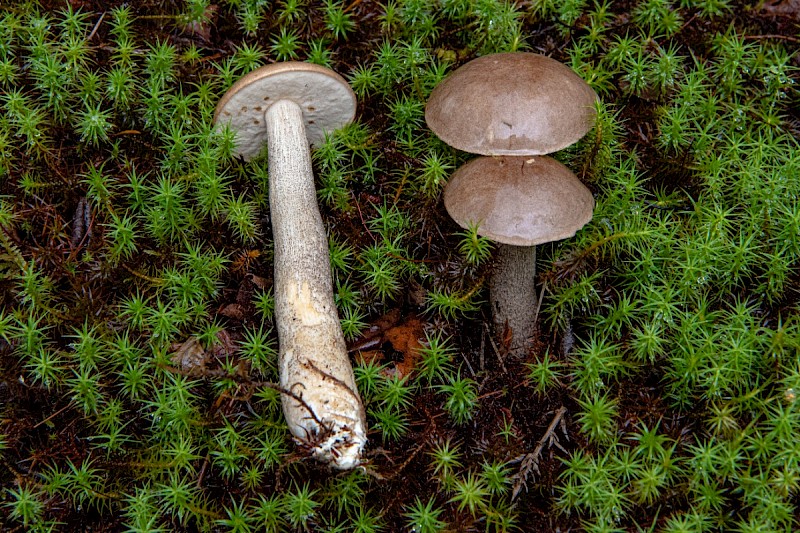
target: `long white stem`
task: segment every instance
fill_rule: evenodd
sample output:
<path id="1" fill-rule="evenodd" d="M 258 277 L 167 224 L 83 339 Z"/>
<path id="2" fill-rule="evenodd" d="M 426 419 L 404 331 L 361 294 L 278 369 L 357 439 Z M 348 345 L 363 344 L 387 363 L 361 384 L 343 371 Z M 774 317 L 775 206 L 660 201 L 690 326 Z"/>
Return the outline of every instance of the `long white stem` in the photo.
<path id="1" fill-rule="evenodd" d="M 366 427 L 364 407 L 358 394 L 334 301 L 326 234 L 317 205 L 309 146 L 304 127 L 302 109 L 292 101 L 282 100 L 272 104 L 266 113 L 270 183 L 270 207 L 275 249 L 274 258 L 275 313 L 279 339 L 280 385 L 296 396 L 283 395 L 283 409 L 290 430 L 295 437 L 309 444 L 315 457 L 340 469 L 349 469 L 359 464 L 361 452 L 366 441 Z"/>

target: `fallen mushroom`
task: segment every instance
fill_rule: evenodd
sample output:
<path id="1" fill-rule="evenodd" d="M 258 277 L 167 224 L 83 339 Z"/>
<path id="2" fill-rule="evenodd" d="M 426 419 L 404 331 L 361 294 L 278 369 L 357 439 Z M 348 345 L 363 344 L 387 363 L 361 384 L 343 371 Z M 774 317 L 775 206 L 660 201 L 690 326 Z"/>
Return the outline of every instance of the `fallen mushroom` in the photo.
<path id="1" fill-rule="evenodd" d="M 530 53 L 502 53 L 480 57 L 460 67 L 434 89 L 426 106 L 425 116 L 428 126 L 447 144 L 463 151 L 490 156 L 508 156 L 496 160 L 480 158 L 457 170 L 445 190 L 445 206 L 457 195 L 467 211 L 457 217 L 447 208 L 453 218 L 463 226 L 462 221 L 478 223 L 478 234 L 489 236 L 508 246 L 499 246 L 490 283 L 490 294 L 496 336 L 501 336 L 508 326 L 511 330 L 511 351 L 521 353 L 534 332 L 535 296 L 535 238 L 522 231 L 529 217 L 538 215 L 525 213 L 523 209 L 547 209 L 544 203 L 527 198 L 508 184 L 515 168 L 528 179 L 543 175 L 567 177 L 564 170 L 573 178 L 562 181 L 575 192 L 577 179 L 566 169 L 557 168 L 554 160 L 528 157 L 555 152 L 576 142 L 588 132 L 594 122 L 597 94 L 580 77 L 566 66 L 546 56 Z M 491 214 L 516 228 L 516 235 L 509 238 L 505 229 L 489 230 L 489 211 L 473 211 L 480 205 L 495 205 L 502 209 Z M 588 213 L 581 211 L 579 218 L 584 221 L 560 237 L 554 236 L 538 242 L 545 242 L 568 237 L 591 218 L 591 206 Z M 487 179 L 485 184 L 475 174 L 479 168 L 505 176 L 501 182 Z M 579 194 L 579 204 L 584 207 L 594 205 L 586 189 Z M 455 184 L 462 180 L 483 191 L 488 197 L 479 197 L 477 190 Z M 532 185 L 525 185 L 528 194 L 541 195 Z M 517 177 L 521 188 L 523 177 Z M 476 196 L 472 204 L 468 196 Z M 519 161 L 515 156 L 526 156 Z"/>
<path id="2" fill-rule="evenodd" d="M 357 390 L 334 300 L 326 234 L 316 200 L 309 146 L 324 140 L 324 134 L 351 122 L 355 114 L 356 98 L 346 81 L 333 71 L 313 64 L 290 62 L 263 67 L 245 76 L 231 87 L 218 104 L 214 123 L 228 125 L 236 134 L 238 154 L 248 161 L 260 153 L 266 143 L 268 150 L 270 211 L 274 242 L 274 273 L 275 317 L 279 340 L 279 363 L 283 410 L 291 433 L 309 447 L 313 457 L 338 469 L 349 469 L 359 465 L 366 438 L 365 411 Z"/>
<path id="3" fill-rule="evenodd" d="M 479 234 L 498 243 L 495 259 L 495 268 L 490 280 L 490 300 L 495 326 L 499 334 L 508 326 L 512 334 L 511 350 L 520 349 L 534 331 L 536 293 L 534 284 L 535 272 L 536 245 L 568 238 L 591 220 L 594 204 L 592 194 L 568 168 L 548 156 L 499 156 L 476 158 L 459 168 L 451 177 L 444 190 L 444 205 L 451 217 L 464 229 L 477 224 Z"/>

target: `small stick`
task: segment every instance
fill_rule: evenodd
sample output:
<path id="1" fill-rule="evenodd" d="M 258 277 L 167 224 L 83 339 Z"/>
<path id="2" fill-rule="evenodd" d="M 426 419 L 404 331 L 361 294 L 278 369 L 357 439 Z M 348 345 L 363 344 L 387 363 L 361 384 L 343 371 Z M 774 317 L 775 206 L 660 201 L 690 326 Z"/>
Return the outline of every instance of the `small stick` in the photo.
<path id="1" fill-rule="evenodd" d="M 742 38 L 747 39 L 755 40 L 770 39 L 777 39 L 784 40 L 792 42 L 800 42 L 800 39 L 791 36 L 787 36 L 778 34 L 767 34 L 763 35 L 747 35 Z"/>
<path id="2" fill-rule="evenodd" d="M 344 12 L 348 13 L 350 12 L 358 6 L 362 1 L 363 0 L 353 0 L 353 2 L 347 6 L 344 10 Z"/>
<path id="3" fill-rule="evenodd" d="M 395 478 L 407 467 L 426 444 L 423 440 L 422 444 L 418 445 L 401 464 L 394 468 L 392 474 L 387 476 L 383 476 L 373 471 L 373 475 L 378 475 L 382 476 L 377 479 L 386 480 L 390 480 Z"/>
<path id="4" fill-rule="evenodd" d="M 501 389 L 502 390 L 497 390 L 485 393 L 477 397 L 477 400 L 481 400 L 487 398 L 495 396 L 499 396 L 503 395 L 507 392 L 506 391 Z"/>
<path id="5" fill-rule="evenodd" d="M 206 470 L 209 463 L 209 457 L 210 456 L 206 455 L 197 479 L 196 484 L 196 488 L 201 489 L 202 487 L 202 481 L 205 475 Z"/>
<path id="6" fill-rule="evenodd" d="M 399 198 L 404 186 L 407 179 L 408 174 L 408 170 L 406 167 L 406 172 L 404 172 L 400 183 L 396 191 L 393 199 L 393 203 L 397 205 Z"/>
<path id="7" fill-rule="evenodd" d="M 486 346 L 485 339 L 485 335 L 481 335 L 480 358 L 479 357 L 480 364 L 480 368 L 481 372 L 485 372 L 485 352 Z M 488 331 L 484 322 L 484 332 Z"/>
<path id="8" fill-rule="evenodd" d="M 86 39 L 86 41 L 90 41 L 95 35 L 98 30 L 100 25 L 104 19 L 106 12 L 104 11 L 94 26 L 89 35 Z"/>
<path id="9" fill-rule="evenodd" d="M 35 429 L 42 425 L 42 424 L 46 423 L 63 412 L 71 406 L 68 404 L 35 425 L 34 424 L 33 429 Z"/>
<path id="10" fill-rule="evenodd" d="M 538 318 L 543 301 L 544 296 L 547 288 L 547 281 L 545 280 L 542 285 L 536 309 L 534 315 L 534 324 L 538 323 Z"/>
<path id="11" fill-rule="evenodd" d="M 314 371 L 324 379 L 329 379 L 337 385 L 347 391 L 356 401 L 361 402 L 360 397 L 357 393 L 350 388 L 345 382 L 329 373 L 325 372 L 317 366 L 310 360 L 306 360 L 303 364 L 310 368 Z"/>
<path id="12" fill-rule="evenodd" d="M 514 460 L 521 462 L 520 472 L 515 477 L 515 481 L 512 493 L 512 501 L 516 498 L 520 491 L 525 486 L 527 477 L 531 470 L 535 470 L 538 474 L 538 460 L 545 445 L 548 441 L 552 444 L 555 438 L 554 432 L 556 428 L 562 420 L 564 415 L 567 411 L 566 407 L 562 406 L 556 412 L 544 435 L 538 442 L 536 447 L 533 452 L 524 455 Z"/>
<path id="13" fill-rule="evenodd" d="M 256 387 L 263 387 L 272 389 L 291 398 L 299 403 L 309 414 L 312 419 L 323 429 L 328 429 L 317 416 L 316 414 L 302 397 L 292 391 L 271 382 L 259 381 L 253 381 L 236 374 L 229 374 L 223 370 L 218 371 L 206 370 L 199 374 L 192 373 L 169 365 L 160 365 L 160 369 L 179 374 L 194 377 L 218 377 L 232 379 L 239 383 Z M 315 370 L 320 371 L 315 366 Z M 349 390 L 349 387 L 345 387 Z"/>
<path id="14" fill-rule="evenodd" d="M 364 220 L 359 201 L 355 194 L 351 192 L 353 195 L 355 202 L 359 215 L 360 220 L 371 240 L 375 241 L 376 240 L 374 236 L 370 231 L 367 225 Z"/>
<path id="15" fill-rule="evenodd" d="M 160 278 L 157 278 L 148 276 L 144 274 L 134 270 L 128 266 L 123 263 L 121 266 L 131 274 L 135 276 L 150 282 L 156 285 L 160 285 L 164 281 Z"/>
<path id="16" fill-rule="evenodd" d="M 462 353 L 462 358 L 466 364 L 473 378 L 475 378 L 476 374 L 465 354 Z"/>
<path id="17" fill-rule="evenodd" d="M 489 340 L 495 354 L 500 364 L 503 373 L 507 375 L 507 370 L 504 364 L 504 361 L 495 342 L 494 341 L 486 323 L 484 321 L 484 330 Z"/>

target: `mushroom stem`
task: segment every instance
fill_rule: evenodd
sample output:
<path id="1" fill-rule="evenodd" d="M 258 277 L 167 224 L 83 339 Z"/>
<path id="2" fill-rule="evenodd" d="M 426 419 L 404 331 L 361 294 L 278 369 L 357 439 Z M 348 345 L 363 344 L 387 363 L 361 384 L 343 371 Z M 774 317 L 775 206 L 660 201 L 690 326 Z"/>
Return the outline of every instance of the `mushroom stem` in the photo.
<path id="1" fill-rule="evenodd" d="M 357 466 L 366 440 L 366 427 L 364 407 L 359 397 L 334 301 L 326 233 L 317 204 L 309 145 L 306 135 L 302 109 L 293 101 L 281 100 L 271 104 L 266 113 L 268 150 L 270 207 L 274 241 L 274 282 L 276 323 L 279 337 L 280 385 L 296 396 L 282 395 L 282 405 L 289 429 L 296 438 L 308 444 L 314 457 L 339 469 L 348 469 Z"/>
<path id="2" fill-rule="evenodd" d="M 536 246 L 518 246 L 503 244 L 497 245 L 494 270 L 490 278 L 490 297 L 496 338 L 503 338 L 507 326 L 511 333 L 509 349 L 513 355 L 520 356 L 524 355 L 534 333 L 535 323 L 536 295 L 535 284 Z"/>

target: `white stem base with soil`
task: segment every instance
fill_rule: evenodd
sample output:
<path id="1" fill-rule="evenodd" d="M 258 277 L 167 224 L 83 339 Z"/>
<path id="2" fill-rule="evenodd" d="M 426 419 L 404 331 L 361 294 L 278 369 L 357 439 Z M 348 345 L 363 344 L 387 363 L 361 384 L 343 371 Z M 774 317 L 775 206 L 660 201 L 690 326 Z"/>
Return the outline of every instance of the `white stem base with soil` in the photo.
<path id="1" fill-rule="evenodd" d="M 493 317 L 495 338 L 505 340 L 507 327 L 510 331 L 509 353 L 520 358 L 526 354 L 534 334 L 537 300 L 535 285 L 536 246 L 516 246 L 504 244 L 497 244 L 494 269 L 490 278 L 490 300 Z"/>
<path id="2" fill-rule="evenodd" d="M 290 430 L 295 437 L 309 446 L 314 457 L 338 469 L 349 469 L 359 464 L 366 439 L 365 411 L 358 393 L 334 301 L 327 238 L 317 204 L 310 152 L 301 108 L 291 100 L 281 100 L 272 104 L 266 112 L 269 166 L 269 197 L 275 250 L 274 263 L 275 312 L 279 341 L 280 385 L 294 396 L 283 394 L 283 409 Z"/>

